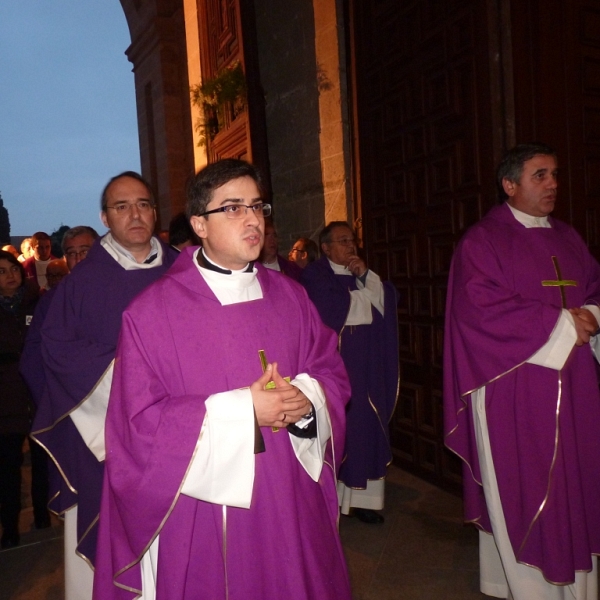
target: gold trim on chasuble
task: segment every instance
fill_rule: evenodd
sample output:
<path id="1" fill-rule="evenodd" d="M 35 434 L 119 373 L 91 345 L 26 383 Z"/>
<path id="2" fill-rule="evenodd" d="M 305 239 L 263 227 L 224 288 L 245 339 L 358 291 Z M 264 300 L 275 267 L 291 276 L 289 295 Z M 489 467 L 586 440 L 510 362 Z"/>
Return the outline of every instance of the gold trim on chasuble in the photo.
<path id="1" fill-rule="evenodd" d="M 142 557 L 146 554 L 155 539 L 159 534 L 170 515 L 174 509 L 180 495 L 183 486 L 195 457 L 197 452 L 197 444 L 196 444 L 190 461 L 181 482 L 173 501 L 166 514 L 158 526 L 155 532 L 151 537 L 148 543 L 137 558 L 132 561 L 127 565 L 119 570 L 113 577 L 113 584 L 118 588 L 133 592 L 139 595 L 142 595 L 142 590 L 138 590 L 122 584 L 116 581 L 117 577 L 141 561 Z"/>

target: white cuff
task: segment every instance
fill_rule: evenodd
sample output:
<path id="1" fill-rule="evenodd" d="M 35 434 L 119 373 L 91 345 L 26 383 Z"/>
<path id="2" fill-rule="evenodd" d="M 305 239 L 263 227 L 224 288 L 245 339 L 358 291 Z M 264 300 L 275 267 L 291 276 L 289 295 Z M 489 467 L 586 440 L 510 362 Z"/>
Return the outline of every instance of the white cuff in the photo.
<path id="1" fill-rule="evenodd" d="M 597 322 L 599 327 L 600 327 L 600 307 L 596 305 L 585 305 L 581 308 L 584 308 L 588 310 L 592 313 L 595 318 Z"/>
<path id="2" fill-rule="evenodd" d="M 185 478 L 181 492 L 197 499 L 217 504 L 250 509 L 255 470 L 254 453 L 254 412 L 250 388 L 211 395 L 206 401 L 206 414 L 196 446 L 196 451 Z"/>
<path id="3" fill-rule="evenodd" d="M 577 339 L 577 334 L 572 316 L 567 309 L 562 309 L 559 319 L 548 341 L 531 357 L 526 362 L 556 370 L 562 369 Z"/>
<path id="4" fill-rule="evenodd" d="M 383 317 L 384 313 L 384 290 L 379 275 L 368 269 L 365 284 L 363 284 L 361 280 L 357 278 L 357 285 L 360 290 L 364 290 L 371 303 Z"/>
<path id="5" fill-rule="evenodd" d="M 596 333 L 598 334 L 592 336 L 589 343 L 593 354 L 598 362 L 600 363 L 600 333 Z M 600 326 L 600 308 L 596 305 L 585 305 L 582 307 L 589 310 L 593 314 L 597 321 Z"/>
<path id="6" fill-rule="evenodd" d="M 289 435 L 296 457 L 310 477 L 315 481 L 319 480 L 323 464 L 326 445 L 331 435 L 331 426 L 324 393 L 318 382 L 305 373 L 300 373 L 291 383 L 303 392 L 312 403 L 317 424 L 317 437 L 312 439 L 300 438 L 293 435 Z"/>
<path id="7" fill-rule="evenodd" d="M 88 395 L 70 415 L 72 420 L 85 443 L 99 461 L 105 461 L 105 445 L 104 432 L 106 416 L 112 381 L 114 366 L 114 359 Z"/>

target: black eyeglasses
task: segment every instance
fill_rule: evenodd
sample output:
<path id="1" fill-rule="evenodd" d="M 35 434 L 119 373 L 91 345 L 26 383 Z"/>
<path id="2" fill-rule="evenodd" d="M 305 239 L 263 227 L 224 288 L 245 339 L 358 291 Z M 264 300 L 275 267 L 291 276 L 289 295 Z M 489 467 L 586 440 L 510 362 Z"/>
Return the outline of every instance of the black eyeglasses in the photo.
<path id="1" fill-rule="evenodd" d="M 265 203 L 258 203 L 253 205 L 235 204 L 227 205 L 202 213 L 196 216 L 205 216 L 211 214 L 223 212 L 230 219 L 240 219 L 246 216 L 248 209 L 252 210 L 253 214 L 258 217 L 268 217 L 271 213 L 272 205 Z"/>

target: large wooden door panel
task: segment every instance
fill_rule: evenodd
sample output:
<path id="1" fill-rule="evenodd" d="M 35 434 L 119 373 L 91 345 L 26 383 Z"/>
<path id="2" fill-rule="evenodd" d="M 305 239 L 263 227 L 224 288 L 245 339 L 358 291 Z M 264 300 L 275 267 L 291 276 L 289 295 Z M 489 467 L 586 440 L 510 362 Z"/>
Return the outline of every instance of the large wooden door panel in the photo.
<path id="1" fill-rule="evenodd" d="M 362 231 L 370 267 L 394 283 L 398 291 L 399 343 L 401 366 L 401 384 L 396 413 L 391 424 L 391 439 L 396 463 L 442 485 L 455 487 L 460 478 L 460 462 L 444 449 L 442 426 L 442 357 L 444 310 L 448 271 L 455 243 L 463 229 L 477 220 L 494 200 L 489 191 L 493 190 L 492 127 L 490 110 L 487 36 L 482 25 L 487 23 L 486 6 L 475 0 L 460 2 L 415 1 L 411 2 L 353 0 L 351 6 L 355 96 L 355 126 L 359 152 Z"/>

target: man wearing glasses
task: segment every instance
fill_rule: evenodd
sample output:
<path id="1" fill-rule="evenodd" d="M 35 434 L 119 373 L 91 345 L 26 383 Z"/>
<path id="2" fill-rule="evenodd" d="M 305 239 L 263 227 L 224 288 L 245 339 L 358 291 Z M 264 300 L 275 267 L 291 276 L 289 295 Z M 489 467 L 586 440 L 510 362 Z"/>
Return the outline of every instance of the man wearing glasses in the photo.
<path id="1" fill-rule="evenodd" d="M 94 242 L 99 237 L 97 232 L 92 227 L 86 226 L 77 226 L 66 231 L 63 237 L 61 244 L 65 261 L 70 271 L 82 260 L 86 257 Z"/>
<path id="2" fill-rule="evenodd" d="M 107 458 L 94 593 L 96 600 L 130 598 L 132 592 L 145 598 L 172 599 L 218 598 L 276 600 L 349 600 L 351 596 L 347 571 L 337 529 L 336 467 L 341 457 L 349 386 L 342 362 L 335 351 L 336 337 L 323 323 L 299 284 L 264 267 L 257 261 L 264 239 L 264 220 L 272 206 L 263 202 L 263 185 L 255 167 L 241 160 L 226 159 L 210 165 L 198 173 L 188 189 L 187 213 L 195 233 L 202 239 L 202 248 L 185 248 L 169 274 L 146 290 L 125 310 L 106 425 Z"/>
<path id="3" fill-rule="evenodd" d="M 302 269 L 319 258 L 319 252 L 317 244 L 312 240 L 308 238 L 300 237 L 294 244 L 288 255 L 288 260 L 293 262 Z"/>
<path id="4" fill-rule="evenodd" d="M 101 196 L 101 218 L 109 232 L 89 248 L 80 236 L 74 236 L 75 247 L 67 250 L 67 259 L 73 266 L 85 256 L 85 260 L 58 286 L 41 329 L 43 362 L 46 388 L 32 427 L 32 435 L 48 452 L 63 477 L 52 483 L 50 509 L 65 517 L 65 560 L 66 600 L 91 599 L 98 517 L 104 465 L 104 422 L 122 313 L 134 296 L 165 273 L 176 255 L 153 236 L 156 217 L 152 193 L 144 179 L 135 172 L 125 172 L 109 180 Z"/>
<path id="5" fill-rule="evenodd" d="M 320 259 L 308 265 L 303 271 L 301 279 L 325 324 L 332 328 L 339 336 L 339 349 L 349 375 L 352 393 L 347 412 L 347 425 L 345 455 L 339 475 L 338 493 L 342 513 L 355 516 L 365 523 L 376 524 L 383 522 L 383 516 L 376 511 L 382 509 L 384 504 L 384 481 L 387 466 L 392 459 L 389 441 L 389 423 L 395 406 L 399 383 L 396 296 L 394 287 L 388 282 L 383 283 L 358 254 L 355 233 L 347 222 L 333 221 L 324 228 L 319 237 L 322 254 Z"/>

